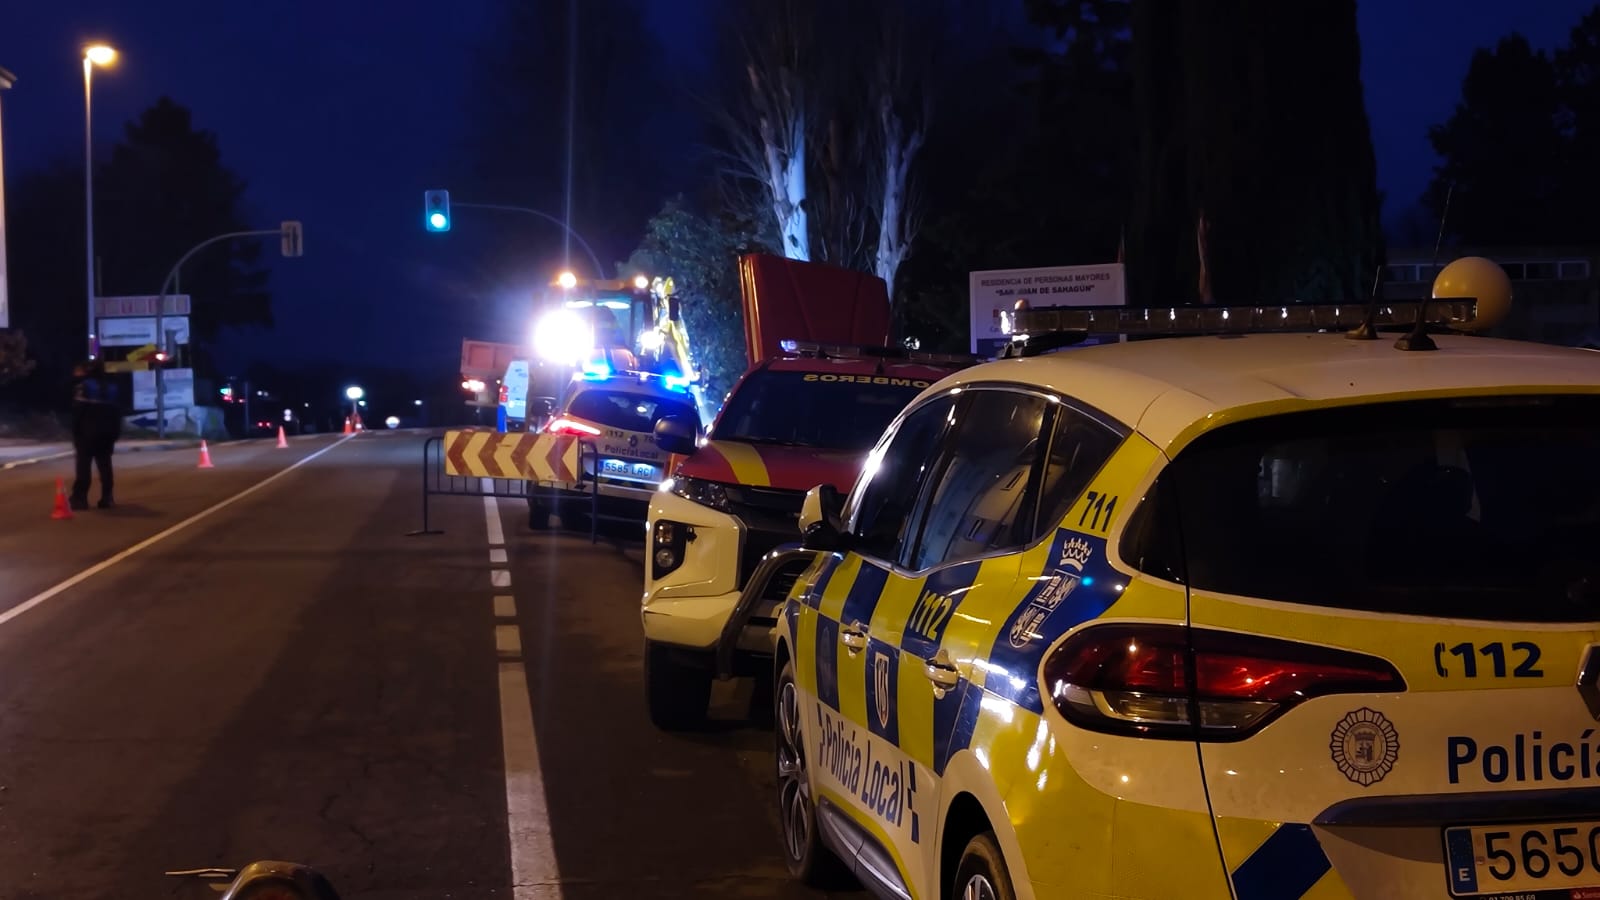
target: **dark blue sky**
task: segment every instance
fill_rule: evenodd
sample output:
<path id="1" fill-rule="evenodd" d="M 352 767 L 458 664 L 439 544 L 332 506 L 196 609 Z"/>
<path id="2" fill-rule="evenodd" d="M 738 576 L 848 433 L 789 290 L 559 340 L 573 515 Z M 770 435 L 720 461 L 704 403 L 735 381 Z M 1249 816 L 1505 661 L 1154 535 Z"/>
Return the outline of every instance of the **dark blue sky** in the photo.
<path id="1" fill-rule="evenodd" d="M 225 161 L 250 182 L 250 213 L 268 228 L 285 217 L 305 221 L 306 258 L 271 261 L 276 327 L 269 333 L 235 334 L 222 347 L 224 358 L 268 356 L 282 360 L 353 359 L 366 362 L 451 364 L 464 328 L 444 297 L 421 296 L 416 256 L 431 253 L 419 229 L 421 191 L 439 184 L 460 125 L 464 94 L 501 0 L 393 1 L 377 5 L 321 0 L 280 0 L 259 4 L 220 3 L 215 0 L 18 0 L 0 14 L 0 64 L 19 78 L 3 98 L 7 178 L 55 157 L 80 158 L 82 102 L 79 48 L 88 39 L 105 38 L 124 54 L 116 68 L 96 74 L 95 131 L 102 146 L 116 140 L 124 123 L 163 93 L 192 108 L 198 125 L 218 133 Z M 1507 3 L 1502 0 L 1370 0 L 1359 5 L 1363 74 L 1387 217 L 1411 203 L 1424 187 L 1434 160 L 1424 129 L 1450 114 L 1471 52 L 1515 28 L 1541 48 L 1560 43 L 1592 0 Z M 702 0 L 650 0 L 652 19 L 684 66 L 695 63 L 705 25 L 697 14 Z"/>

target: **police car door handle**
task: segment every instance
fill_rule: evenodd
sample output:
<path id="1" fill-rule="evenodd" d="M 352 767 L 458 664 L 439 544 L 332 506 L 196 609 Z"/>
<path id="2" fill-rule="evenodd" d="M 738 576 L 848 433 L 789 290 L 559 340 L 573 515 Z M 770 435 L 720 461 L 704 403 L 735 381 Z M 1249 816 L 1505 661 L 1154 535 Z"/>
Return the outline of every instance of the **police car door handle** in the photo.
<path id="1" fill-rule="evenodd" d="M 940 689 L 952 688 L 958 685 L 960 680 L 960 673 L 944 650 L 940 650 L 935 656 L 926 660 L 923 669 L 924 675 Z"/>
<path id="2" fill-rule="evenodd" d="M 868 634 L 866 626 L 858 622 L 853 623 L 840 629 L 840 642 L 848 649 L 853 652 L 863 651 L 868 645 Z"/>

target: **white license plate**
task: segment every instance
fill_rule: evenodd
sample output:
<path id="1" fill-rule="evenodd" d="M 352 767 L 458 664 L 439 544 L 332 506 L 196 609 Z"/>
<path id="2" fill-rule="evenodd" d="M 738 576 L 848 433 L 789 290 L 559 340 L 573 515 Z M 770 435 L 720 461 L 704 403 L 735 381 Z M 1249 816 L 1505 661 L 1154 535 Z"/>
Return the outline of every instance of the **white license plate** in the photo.
<path id="1" fill-rule="evenodd" d="M 627 477 L 659 480 L 659 469 L 654 465 L 650 463 L 609 458 L 601 459 L 601 474 L 628 476 Z"/>
<path id="2" fill-rule="evenodd" d="M 1526 893 L 1531 897 L 1559 896 L 1565 900 L 1600 900 L 1600 821 L 1446 828 L 1444 834 L 1450 892 L 1455 897 L 1489 896 Z"/>

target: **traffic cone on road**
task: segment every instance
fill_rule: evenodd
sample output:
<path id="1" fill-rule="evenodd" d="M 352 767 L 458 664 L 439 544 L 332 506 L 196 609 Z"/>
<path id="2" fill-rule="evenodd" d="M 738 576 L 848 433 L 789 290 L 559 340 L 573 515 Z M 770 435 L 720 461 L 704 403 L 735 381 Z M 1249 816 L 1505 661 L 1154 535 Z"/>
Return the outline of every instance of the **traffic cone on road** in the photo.
<path id="1" fill-rule="evenodd" d="M 346 416 L 343 433 L 347 435 L 353 433 L 351 417 Z"/>
<path id="2" fill-rule="evenodd" d="M 199 452 L 199 459 L 198 468 L 205 469 L 214 468 L 213 464 L 210 457 L 206 441 L 202 439 Z"/>
<path id="3" fill-rule="evenodd" d="M 284 427 L 280 425 L 278 431 L 276 448 L 287 448 L 288 445 L 286 439 Z"/>
<path id="4" fill-rule="evenodd" d="M 51 516 L 52 520 L 66 520 L 74 517 L 71 511 L 61 478 L 57 478 L 54 506 Z"/>

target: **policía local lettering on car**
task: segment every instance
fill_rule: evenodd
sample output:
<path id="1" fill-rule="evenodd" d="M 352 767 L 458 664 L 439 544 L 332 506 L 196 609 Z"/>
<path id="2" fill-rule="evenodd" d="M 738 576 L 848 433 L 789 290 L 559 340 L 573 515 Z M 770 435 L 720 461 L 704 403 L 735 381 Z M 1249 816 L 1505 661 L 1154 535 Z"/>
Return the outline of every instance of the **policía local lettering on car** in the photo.
<path id="1" fill-rule="evenodd" d="M 1482 743 L 1469 736 L 1449 736 L 1446 743 L 1449 783 L 1454 784 L 1477 779 L 1490 783 L 1589 780 L 1600 776 L 1600 745 L 1594 744 L 1595 728 L 1589 728 L 1574 736 L 1553 735 L 1550 739 L 1540 730 L 1514 734 L 1509 741 L 1498 743 Z"/>
<path id="2" fill-rule="evenodd" d="M 820 703 L 816 705 L 820 734 L 818 760 L 843 788 L 858 798 L 864 807 L 891 826 L 902 828 L 909 823 L 911 840 L 919 843 L 920 837 L 915 802 L 916 781 L 914 771 L 902 760 L 886 763 L 880 758 L 875 758 L 871 740 L 863 739 L 859 732 L 844 719 L 836 717 Z"/>
<path id="3" fill-rule="evenodd" d="M 837 382 L 880 385 L 925 388 L 930 385 L 931 381 L 884 376 L 841 374 L 831 373 L 806 373 L 802 380 L 806 382 Z"/>

